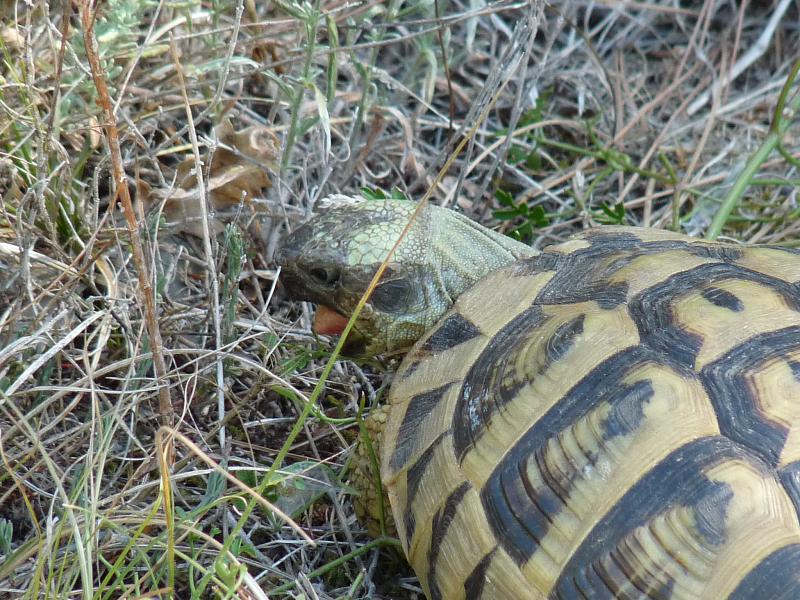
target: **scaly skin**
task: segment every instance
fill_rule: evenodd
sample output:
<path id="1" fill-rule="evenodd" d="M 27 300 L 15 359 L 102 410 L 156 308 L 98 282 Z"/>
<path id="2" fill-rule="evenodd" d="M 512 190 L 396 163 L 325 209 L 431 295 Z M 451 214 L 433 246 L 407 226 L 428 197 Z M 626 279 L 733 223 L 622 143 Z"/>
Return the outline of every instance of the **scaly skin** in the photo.
<path id="1" fill-rule="evenodd" d="M 374 537 L 379 537 L 384 533 L 389 535 L 396 536 L 397 532 L 392 515 L 388 497 L 384 489 L 382 507 L 379 501 L 378 487 L 375 483 L 376 474 L 373 464 L 369 446 L 360 439 L 352 456 L 351 469 L 349 473 L 349 481 L 351 485 L 358 493 L 353 499 L 353 507 L 358 520 L 364 525 L 370 535 Z M 364 420 L 364 433 L 368 436 L 372 450 L 379 462 L 382 434 L 389 417 L 389 406 L 379 406 L 371 410 L 369 414 Z M 383 533 L 381 526 L 383 521 Z"/>
<path id="2" fill-rule="evenodd" d="M 423 210 L 401 243 L 351 332 L 344 350 L 350 355 L 371 355 L 406 350 L 447 311 L 459 295 L 491 271 L 522 258 L 535 255 L 536 251 L 507 237 L 485 228 L 454 211 L 429 204 Z M 400 235 L 416 207 L 414 202 L 396 200 L 374 201 L 335 195 L 328 202 L 328 207 L 289 236 L 275 258 L 282 268 L 281 278 L 291 297 L 321 304 L 348 318 L 366 289 L 374 274 Z"/>

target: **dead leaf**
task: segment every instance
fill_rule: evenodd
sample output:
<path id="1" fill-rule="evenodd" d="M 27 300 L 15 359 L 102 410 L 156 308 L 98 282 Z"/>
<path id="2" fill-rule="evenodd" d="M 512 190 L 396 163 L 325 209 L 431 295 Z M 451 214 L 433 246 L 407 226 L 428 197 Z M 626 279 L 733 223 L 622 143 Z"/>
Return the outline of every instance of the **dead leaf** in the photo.
<path id="1" fill-rule="evenodd" d="M 210 158 L 211 164 L 207 171 L 204 164 L 200 166 L 207 177 L 206 188 L 212 209 L 216 213 L 245 202 L 252 208 L 251 200 L 272 185 L 268 170 L 276 170 L 280 144 L 277 137 L 269 127 L 256 125 L 236 131 L 227 119 L 214 129 L 218 144 Z M 181 231 L 202 235 L 203 197 L 197 182 L 196 162 L 192 156 L 179 164 L 176 170 L 178 186 L 167 193 L 155 190 L 149 196 L 165 199 L 162 211 L 168 223 Z M 220 232 L 224 226 L 218 214 L 212 226 L 215 232 Z M 207 155 L 200 160 L 208 160 Z"/>

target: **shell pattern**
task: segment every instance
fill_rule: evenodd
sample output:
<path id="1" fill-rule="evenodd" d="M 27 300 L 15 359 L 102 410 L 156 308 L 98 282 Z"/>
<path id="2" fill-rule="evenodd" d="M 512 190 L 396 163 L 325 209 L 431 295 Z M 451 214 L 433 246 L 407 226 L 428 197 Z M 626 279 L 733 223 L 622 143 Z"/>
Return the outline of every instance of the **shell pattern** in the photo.
<path id="1" fill-rule="evenodd" d="M 800 253 L 793 250 L 706 242 L 667 232 L 620 227 L 596 229 L 489 275 L 468 291 L 406 357 L 392 387 L 391 410 L 382 450 L 382 477 L 388 489 L 401 541 L 430 599 L 571 598 L 800 598 Z"/>

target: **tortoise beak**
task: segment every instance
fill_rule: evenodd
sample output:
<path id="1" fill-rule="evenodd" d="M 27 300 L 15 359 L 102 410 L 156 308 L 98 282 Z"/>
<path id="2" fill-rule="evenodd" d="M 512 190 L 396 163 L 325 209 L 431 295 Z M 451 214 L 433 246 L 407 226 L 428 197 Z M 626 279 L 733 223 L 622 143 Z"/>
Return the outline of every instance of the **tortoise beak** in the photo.
<path id="1" fill-rule="evenodd" d="M 301 228 L 288 238 L 275 254 L 275 262 L 281 267 L 280 280 L 287 294 L 292 300 L 314 302 L 317 306 L 313 330 L 319 335 L 340 335 L 349 317 L 341 313 L 336 307 L 332 296 L 321 291 L 308 279 L 307 270 L 303 265 L 304 252 L 308 236 L 304 236 Z M 365 342 L 361 335 L 352 329 L 343 349 L 343 353 L 348 356 L 360 356 L 364 354 Z"/>
<path id="2" fill-rule="evenodd" d="M 294 300 L 320 302 L 319 298 L 309 286 L 302 267 L 303 252 L 307 241 L 307 236 L 301 235 L 306 228 L 301 228 L 286 239 L 276 252 L 274 259 L 277 265 L 281 267 L 280 280 L 290 298 Z"/>

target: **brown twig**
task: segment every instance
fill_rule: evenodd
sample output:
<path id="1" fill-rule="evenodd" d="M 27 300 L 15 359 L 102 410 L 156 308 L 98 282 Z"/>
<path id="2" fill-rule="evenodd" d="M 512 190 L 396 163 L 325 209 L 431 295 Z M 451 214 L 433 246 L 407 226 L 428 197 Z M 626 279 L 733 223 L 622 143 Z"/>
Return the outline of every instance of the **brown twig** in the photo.
<path id="1" fill-rule="evenodd" d="M 86 52 L 94 84 L 98 94 L 98 101 L 103 111 L 105 123 L 104 128 L 108 142 L 116 193 L 115 197 L 120 199 L 128 228 L 133 256 L 138 276 L 139 286 L 139 299 L 144 309 L 144 318 L 150 342 L 156 380 L 161 383 L 159 387 L 159 408 L 162 424 L 172 427 L 173 417 L 172 405 L 166 383 L 166 365 L 164 360 L 162 340 L 155 305 L 155 298 L 150 275 L 144 256 L 142 239 L 132 203 L 122 160 L 118 129 L 108 88 L 96 49 L 96 41 L 94 35 L 94 6 L 91 0 L 83 0 L 80 5 L 80 15 Z M 109 211 L 113 208 L 116 202 L 110 202 Z"/>

